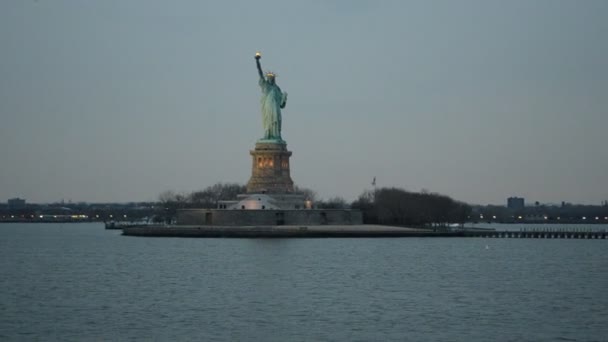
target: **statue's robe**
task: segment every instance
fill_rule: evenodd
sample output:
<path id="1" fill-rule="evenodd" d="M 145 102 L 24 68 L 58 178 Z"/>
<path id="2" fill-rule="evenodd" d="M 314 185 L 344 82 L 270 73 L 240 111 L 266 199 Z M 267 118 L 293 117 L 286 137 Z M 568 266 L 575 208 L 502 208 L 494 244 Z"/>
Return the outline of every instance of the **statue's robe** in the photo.
<path id="1" fill-rule="evenodd" d="M 262 90 L 261 106 L 264 132 L 264 139 L 281 139 L 281 123 L 282 119 L 281 114 L 281 107 L 284 106 L 285 96 L 281 91 L 281 90 L 276 84 L 272 84 L 263 78 L 260 78 L 259 84 Z"/>

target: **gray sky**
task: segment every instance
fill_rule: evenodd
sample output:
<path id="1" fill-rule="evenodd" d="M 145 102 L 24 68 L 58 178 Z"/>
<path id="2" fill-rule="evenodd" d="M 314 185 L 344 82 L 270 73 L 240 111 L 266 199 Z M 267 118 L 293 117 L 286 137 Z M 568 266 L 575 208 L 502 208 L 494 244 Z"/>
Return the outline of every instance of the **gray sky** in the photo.
<path id="1" fill-rule="evenodd" d="M 472 203 L 505 203 L 508 196 L 523 196 L 529 201 L 598 203 L 608 199 L 608 0 L 415 1 L 123 1 L 1 0 L 0 6 L 0 201 L 17 195 L 31 202 L 70 201 L 128 201 L 155 200 L 162 190 L 193 191 L 220 181 L 245 183 L 250 177 L 250 150 L 262 133 L 258 83 L 253 56 L 258 49 L 263 53 L 262 66 L 278 73 L 277 84 L 290 95 L 283 117 L 283 136 L 293 153 L 291 166 L 294 183 L 316 190 L 324 198 L 337 195 L 353 200 L 377 177 L 377 185 L 438 192 Z"/>

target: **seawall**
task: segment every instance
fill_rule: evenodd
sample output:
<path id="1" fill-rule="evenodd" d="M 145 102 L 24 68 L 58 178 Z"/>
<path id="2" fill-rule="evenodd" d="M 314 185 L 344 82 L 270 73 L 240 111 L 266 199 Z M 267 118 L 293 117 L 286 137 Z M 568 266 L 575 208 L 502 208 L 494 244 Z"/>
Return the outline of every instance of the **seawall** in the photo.
<path id="1" fill-rule="evenodd" d="M 123 235 L 149 237 L 192 237 L 215 238 L 333 238 L 337 237 L 348 238 L 370 238 L 393 237 L 459 237 L 464 236 L 462 232 L 435 232 L 431 230 L 372 225 L 335 225 L 313 226 L 186 226 L 180 225 L 178 226 L 136 226 L 123 228 Z"/>
<path id="2" fill-rule="evenodd" d="M 472 230 L 448 231 L 435 231 L 428 229 L 421 229 L 374 225 L 324 225 L 302 226 L 211 226 L 183 225 L 172 226 L 154 225 L 145 225 L 141 226 L 122 226 L 123 235 L 149 237 L 191 237 L 214 238 L 357 238 L 417 237 L 462 237 L 540 239 L 599 239 L 608 240 L 608 232 L 601 231 L 502 231 L 478 229 Z"/>
<path id="3" fill-rule="evenodd" d="M 363 224 L 362 212 L 358 210 L 344 209 L 277 209 L 255 210 L 223 209 L 182 209 L 177 211 L 177 225 L 205 226 L 213 227 L 222 226 L 226 226 L 237 227 L 246 225 L 251 226 L 307 226 L 324 225 L 328 226 L 361 225 Z"/>

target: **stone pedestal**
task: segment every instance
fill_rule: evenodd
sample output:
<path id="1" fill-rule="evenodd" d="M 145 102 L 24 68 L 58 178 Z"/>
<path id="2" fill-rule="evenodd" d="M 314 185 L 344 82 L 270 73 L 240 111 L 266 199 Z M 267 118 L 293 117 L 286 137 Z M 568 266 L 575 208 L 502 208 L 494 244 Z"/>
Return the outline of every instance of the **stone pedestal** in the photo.
<path id="1" fill-rule="evenodd" d="M 293 152 L 287 150 L 285 141 L 261 140 L 256 143 L 255 149 L 250 151 L 252 158 L 252 175 L 247 184 L 247 193 L 272 194 L 289 194 L 294 192 L 293 182 L 290 176 L 290 167 L 289 158 Z"/>

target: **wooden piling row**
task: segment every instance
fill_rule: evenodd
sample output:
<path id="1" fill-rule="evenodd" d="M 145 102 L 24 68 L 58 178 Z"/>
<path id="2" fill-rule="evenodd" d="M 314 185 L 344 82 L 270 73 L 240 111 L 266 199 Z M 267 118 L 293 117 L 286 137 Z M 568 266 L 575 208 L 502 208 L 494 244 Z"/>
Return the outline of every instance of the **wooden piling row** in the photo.
<path id="1" fill-rule="evenodd" d="M 608 239 L 608 232 L 604 231 L 561 231 L 563 230 L 555 231 L 527 231 L 465 231 L 465 236 L 470 237 L 501 238 L 526 238 L 549 239 Z"/>

